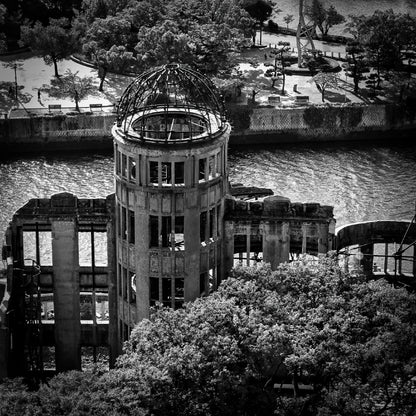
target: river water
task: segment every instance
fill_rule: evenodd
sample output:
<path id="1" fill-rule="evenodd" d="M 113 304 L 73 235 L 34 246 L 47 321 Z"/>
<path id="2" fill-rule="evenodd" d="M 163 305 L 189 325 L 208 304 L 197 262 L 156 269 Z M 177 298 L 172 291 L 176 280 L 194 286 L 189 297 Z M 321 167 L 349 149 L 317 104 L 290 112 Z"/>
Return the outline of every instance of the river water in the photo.
<path id="1" fill-rule="evenodd" d="M 401 220 L 410 220 L 414 214 L 416 197 L 416 141 L 412 144 L 405 143 L 393 144 L 304 144 L 272 146 L 230 147 L 229 157 L 230 180 L 250 186 L 269 187 L 277 194 L 290 198 L 292 202 L 315 202 L 333 206 L 338 226 L 354 222 L 384 219 Z M 4 231 L 14 212 L 30 198 L 50 197 L 54 193 L 68 191 L 80 197 L 104 197 L 113 191 L 113 159 L 110 153 L 83 154 L 76 154 L 18 157 L 0 161 L 0 231 Z"/>

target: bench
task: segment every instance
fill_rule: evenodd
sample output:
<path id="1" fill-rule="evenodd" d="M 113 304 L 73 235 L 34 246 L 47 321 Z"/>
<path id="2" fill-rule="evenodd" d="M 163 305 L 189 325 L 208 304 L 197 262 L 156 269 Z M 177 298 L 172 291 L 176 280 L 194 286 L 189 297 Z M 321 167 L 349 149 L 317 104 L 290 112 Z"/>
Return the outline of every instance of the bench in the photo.
<path id="1" fill-rule="evenodd" d="M 61 105 L 59 104 L 49 104 L 48 106 L 49 112 L 56 111 L 61 112 Z"/>
<path id="2" fill-rule="evenodd" d="M 309 96 L 301 95 L 295 97 L 295 102 L 298 103 L 308 103 L 309 101 Z"/>
<path id="3" fill-rule="evenodd" d="M 280 103 L 280 96 L 276 95 L 271 95 L 268 98 L 269 105 L 270 104 Z"/>
<path id="4" fill-rule="evenodd" d="M 102 111 L 102 105 L 101 103 L 99 104 L 90 104 L 89 106 L 91 111 L 93 111 L 95 109 L 99 109 L 97 110 Z"/>

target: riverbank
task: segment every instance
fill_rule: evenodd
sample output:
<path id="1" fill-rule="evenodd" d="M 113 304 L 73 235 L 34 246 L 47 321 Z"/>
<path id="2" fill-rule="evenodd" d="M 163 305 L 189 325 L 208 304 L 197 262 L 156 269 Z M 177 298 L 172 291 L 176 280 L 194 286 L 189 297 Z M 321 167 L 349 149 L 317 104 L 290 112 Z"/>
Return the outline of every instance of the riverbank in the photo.
<path id="1" fill-rule="evenodd" d="M 289 108 L 276 105 L 236 105 L 228 107 L 228 117 L 232 126 L 230 145 L 259 144 L 273 144 L 313 142 L 338 142 L 354 140 L 362 141 L 387 139 L 392 137 L 396 140 L 413 138 L 416 130 L 416 108 L 390 104 L 369 105 L 359 104 L 344 104 L 340 105 L 303 105 Z M 103 150 L 112 148 L 111 129 L 117 116 L 114 112 L 98 112 L 36 115 L 31 117 L 25 116 L 0 120 L 0 142 L 4 154 L 17 153 L 41 153 L 51 151 L 76 150 Z"/>

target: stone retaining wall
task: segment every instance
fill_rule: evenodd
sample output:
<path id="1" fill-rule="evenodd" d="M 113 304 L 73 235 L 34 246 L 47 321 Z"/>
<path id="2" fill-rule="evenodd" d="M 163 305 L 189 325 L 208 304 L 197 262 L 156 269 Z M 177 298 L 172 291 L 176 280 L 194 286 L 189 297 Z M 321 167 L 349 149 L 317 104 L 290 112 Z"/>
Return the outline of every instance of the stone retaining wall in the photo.
<path id="1" fill-rule="evenodd" d="M 233 127 L 230 141 L 231 145 L 236 144 L 286 143 L 316 141 L 364 140 L 388 138 L 407 138 L 412 136 L 416 127 L 416 109 L 408 107 L 388 104 L 378 105 L 349 105 L 336 106 L 322 105 L 308 105 L 300 107 L 287 108 L 267 106 L 236 106 L 229 108 L 228 115 Z M 111 129 L 116 117 L 114 113 L 98 113 L 100 114 L 54 115 L 5 119 L 0 119 L 0 142 L 6 152 L 27 152 L 66 149 L 103 149 L 112 147 Z"/>
<path id="2" fill-rule="evenodd" d="M 21 152 L 32 152 L 38 150 L 81 149 L 112 148 L 111 128 L 115 120 L 115 114 L 109 113 L 102 113 L 100 114 L 87 114 L 67 115 L 61 114 L 44 116 L 0 119 L 0 140 L 5 150 Z"/>

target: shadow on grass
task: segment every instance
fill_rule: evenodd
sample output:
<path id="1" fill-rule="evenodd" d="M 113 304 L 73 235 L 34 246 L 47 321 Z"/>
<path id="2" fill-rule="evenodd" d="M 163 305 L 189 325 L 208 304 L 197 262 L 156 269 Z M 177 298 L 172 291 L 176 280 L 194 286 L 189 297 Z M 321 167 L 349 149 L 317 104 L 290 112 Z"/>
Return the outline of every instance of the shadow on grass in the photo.
<path id="1" fill-rule="evenodd" d="M 8 112 L 12 107 L 16 107 L 19 103 L 23 105 L 31 101 L 33 96 L 29 93 L 23 93 L 24 86 L 18 86 L 17 103 L 15 97 L 15 84 L 12 82 L 0 82 L 0 112 Z"/>
<path id="2" fill-rule="evenodd" d="M 107 75 L 104 84 L 102 93 L 106 99 L 113 103 L 117 103 L 123 93 L 127 87 L 135 78 L 117 74 L 112 73 Z"/>

